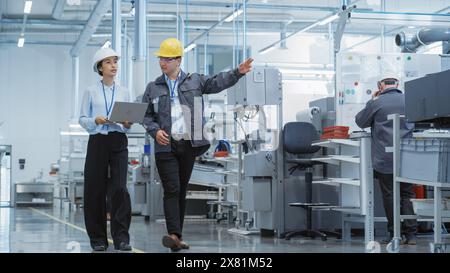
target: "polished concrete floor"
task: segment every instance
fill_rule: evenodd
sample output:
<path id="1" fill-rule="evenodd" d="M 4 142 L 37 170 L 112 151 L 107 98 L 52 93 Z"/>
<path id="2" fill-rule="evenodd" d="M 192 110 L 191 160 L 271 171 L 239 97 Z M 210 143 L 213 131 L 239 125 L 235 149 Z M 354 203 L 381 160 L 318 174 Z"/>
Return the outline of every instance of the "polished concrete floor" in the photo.
<path id="1" fill-rule="evenodd" d="M 34 253 L 73 252 L 91 252 L 90 246 L 84 225 L 82 209 L 65 214 L 59 209 L 44 207 L 29 207 L 9 208 L 0 208 L 0 252 L 30 252 Z M 228 232 L 231 227 L 226 223 L 218 223 L 211 221 L 187 220 L 183 236 L 185 240 L 191 244 L 191 249 L 181 252 L 210 253 L 341 253 L 365 252 L 363 238 L 355 238 L 351 243 L 331 238 L 324 242 L 319 239 L 292 238 L 289 242 L 283 239 L 262 237 L 258 235 L 250 235 L 246 236 Z M 161 246 L 161 238 L 165 233 L 165 224 L 161 221 L 150 221 L 146 222 L 142 216 L 133 216 L 130 230 L 131 242 L 134 252 L 166 253 L 171 251 Z M 429 242 L 433 239 L 429 236 L 420 237 L 416 246 L 401 246 L 401 252 L 429 252 Z M 381 252 L 386 252 L 385 245 L 381 245 Z M 111 244 L 108 251 L 113 252 Z"/>

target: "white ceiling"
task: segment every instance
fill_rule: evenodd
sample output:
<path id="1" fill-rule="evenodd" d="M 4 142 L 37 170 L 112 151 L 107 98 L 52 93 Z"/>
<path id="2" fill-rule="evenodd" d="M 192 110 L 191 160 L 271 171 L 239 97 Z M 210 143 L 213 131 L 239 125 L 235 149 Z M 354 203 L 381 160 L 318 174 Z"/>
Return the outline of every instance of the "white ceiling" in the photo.
<path id="1" fill-rule="evenodd" d="M 295 22 L 288 26 L 288 31 L 294 31 L 304 26 L 339 10 L 342 0 L 249 0 L 247 12 L 248 31 L 278 31 L 284 22 L 291 20 Z M 34 0 L 31 14 L 28 17 L 26 28 L 27 33 L 53 33 L 69 33 L 65 35 L 55 35 L 55 40 L 62 39 L 66 41 L 74 40 L 93 10 L 98 1 L 92 0 L 81 0 L 81 6 L 72 6 L 65 4 L 62 20 L 55 20 L 52 16 L 52 12 L 57 0 Z M 178 11 L 183 18 L 187 19 L 188 25 L 196 29 L 190 29 L 189 32 L 201 32 L 229 14 L 233 9 L 233 2 L 242 4 L 242 0 L 188 0 L 187 12 L 184 0 L 179 0 Z M 445 13 L 450 12 L 450 0 L 385 0 L 385 11 L 392 12 L 409 12 L 432 13 L 438 12 Z M 24 0 L 0 0 L 0 37 L 20 33 L 22 25 Z M 367 33 L 369 34 L 380 33 L 381 23 L 392 24 L 392 21 L 379 22 L 355 20 L 350 22 L 346 31 L 361 34 Z M 177 12 L 176 0 L 147 0 L 147 12 L 155 14 L 173 14 Z M 148 21 L 149 32 L 172 32 L 176 26 L 174 22 L 169 23 L 161 19 Z M 369 11 L 382 11 L 382 0 L 360 0 L 355 2 L 358 9 Z M 99 30 L 103 33 L 111 31 L 107 16 Z M 122 13 L 128 13 L 131 9 L 131 1 L 125 0 L 122 3 Z M 231 29 L 232 24 L 224 23 L 220 29 Z M 313 31 L 329 32 L 326 27 L 313 29 Z M 387 30 L 400 27 L 398 26 L 388 25 Z M 133 24 L 129 23 L 130 31 Z M 355 0 L 347 1 L 353 4 Z"/>

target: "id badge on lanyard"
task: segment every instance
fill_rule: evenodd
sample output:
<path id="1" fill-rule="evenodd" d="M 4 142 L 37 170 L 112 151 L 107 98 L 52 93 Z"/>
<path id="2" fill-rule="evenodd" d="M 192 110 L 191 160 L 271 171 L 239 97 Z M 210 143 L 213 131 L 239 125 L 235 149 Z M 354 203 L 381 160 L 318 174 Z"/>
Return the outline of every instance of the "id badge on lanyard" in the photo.
<path id="1" fill-rule="evenodd" d="M 151 101 L 153 106 L 154 112 L 157 113 L 158 113 L 159 105 L 159 97 L 155 97 L 157 98 L 152 99 L 152 101 Z"/>
<path id="2" fill-rule="evenodd" d="M 112 91 L 112 95 L 111 100 L 109 107 L 108 106 L 107 100 L 106 98 L 106 94 L 103 82 L 102 83 L 102 87 L 104 98 L 106 114 L 106 118 L 109 118 L 109 115 L 112 109 L 113 104 L 114 100 L 115 92 L 115 83 L 114 83 Z M 107 125 L 104 124 L 102 128 L 108 130 L 109 126 L 109 125 L 105 124 Z"/>
<path id="3" fill-rule="evenodd" d="M 176 97 L 175 94 L 177 86 L 177 84 L 179 77 L 177 77 L 177 78 L 174 82 L 172 86 L 171 83 L 172 81 L 169 79 L 167 79 L 167 83 L 169 87 L 170 93 L 170 98 L 172 102 L 175 98 Z"/>

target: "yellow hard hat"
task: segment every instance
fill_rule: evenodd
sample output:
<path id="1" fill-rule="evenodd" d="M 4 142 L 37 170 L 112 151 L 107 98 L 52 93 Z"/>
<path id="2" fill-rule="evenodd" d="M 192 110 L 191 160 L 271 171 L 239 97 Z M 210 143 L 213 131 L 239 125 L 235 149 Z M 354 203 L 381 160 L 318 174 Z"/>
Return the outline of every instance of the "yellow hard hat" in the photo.
<path id="1" fill-rule="evenodd" d="M 181 57 L 184 55 L 184 51 L 183 47 L 181 43 L 178 39 L 174 38 L 168 38 L 161 43 L 158 51 L 154 52 L 155 55 L 159 57 Z"/>

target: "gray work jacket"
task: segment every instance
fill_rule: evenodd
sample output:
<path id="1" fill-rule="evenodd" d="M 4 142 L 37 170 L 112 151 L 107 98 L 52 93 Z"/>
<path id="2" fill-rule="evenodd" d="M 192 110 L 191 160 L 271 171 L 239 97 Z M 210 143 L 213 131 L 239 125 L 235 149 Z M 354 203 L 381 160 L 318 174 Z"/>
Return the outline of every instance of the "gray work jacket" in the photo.
<path id="1" fill-rule="evenodd" d="M 393 125 L 392 120 L 388 120 L 387 116 L 391 114 L 397 114 L 404 115 L 405 111 L 405 99 L 404 95 L 400 90 L 393 88 L 387 89 L 377 97 L 368 101 L 364 109 L 363 109 L 356 115 L 355 120 L 356 124 L 361 128 L 371 127 L 372 161 L 373 169 L 384 174 L 393 174 L 393 153 L 386 153 L 385 147 L 392 147 L 393 143 Z M 413 124 L 405 122 L 405 119 L 400 119 L 400 136 L 405 137 L 410 135 L 413 128 Z"/>
<path id="2" fill-rule="evenodd" d="M 203 94 L 209 94 L 218 93 L 236 84 L 243 75 L 239 73 L 238 69 L 226 71 L 213 76 L 202 75 L 197 73 L 187 74 L 181 71 L 177 90 L 186 124 L 190 125 L 191 131 L 191 143 L 193 147 L 200 147 L 209 145 L 209 141 L 204 137 L 203 130 L 205 122 L 203 115 L 204 110 L 203 99 Z M 163 74 L 154 81 L 148 84 L 141 102 L 149 103 L 144 119 L 143 124 L 149 134 L 155 139 L 157 131 L 161 129 L 170 135 L 171 129 L 171 100 L 169 90 Z M 171 145 L 162 146 L 155 141 L 155 153 L 171 151 Z"/>

